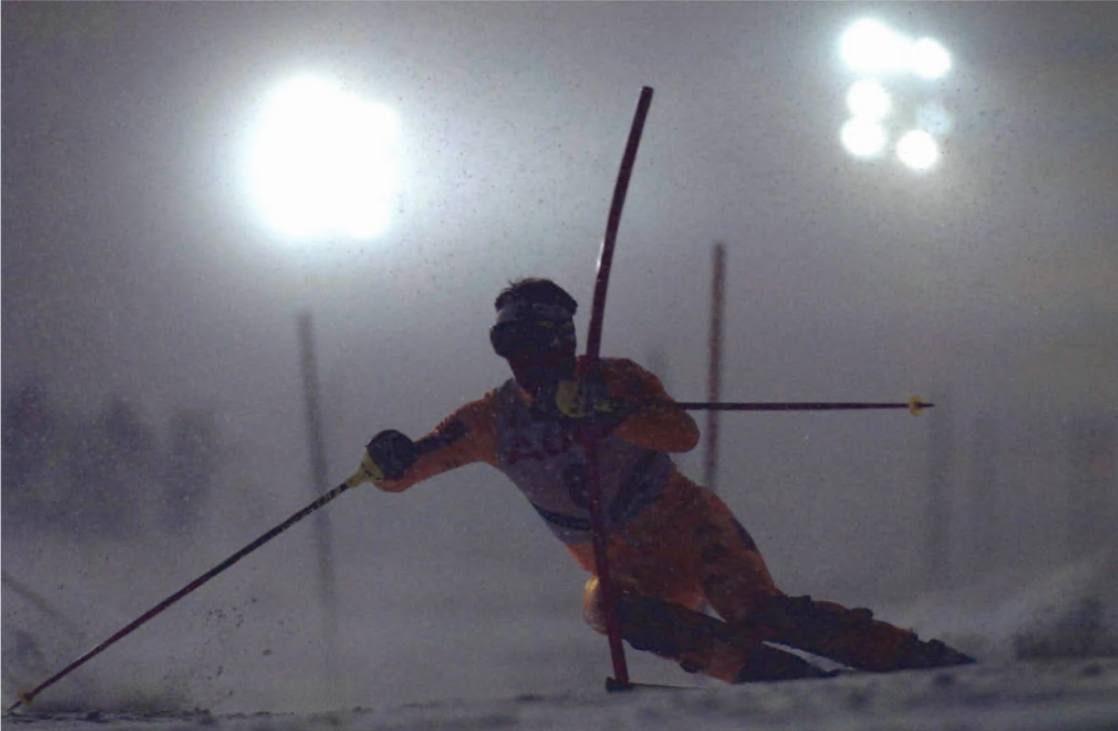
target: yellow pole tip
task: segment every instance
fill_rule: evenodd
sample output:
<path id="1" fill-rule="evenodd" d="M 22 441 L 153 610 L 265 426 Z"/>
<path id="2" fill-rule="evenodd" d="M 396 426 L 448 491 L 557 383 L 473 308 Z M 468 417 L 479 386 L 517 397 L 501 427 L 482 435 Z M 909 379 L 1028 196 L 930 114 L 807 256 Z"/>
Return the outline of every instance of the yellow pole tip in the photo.
<path id="1" fill-rule="evenodd" d="M 926 406 L 918 396 L 912 396 L 908 402 L 908 409 L 911 414 L 915 416 L 920 415 Z"/>

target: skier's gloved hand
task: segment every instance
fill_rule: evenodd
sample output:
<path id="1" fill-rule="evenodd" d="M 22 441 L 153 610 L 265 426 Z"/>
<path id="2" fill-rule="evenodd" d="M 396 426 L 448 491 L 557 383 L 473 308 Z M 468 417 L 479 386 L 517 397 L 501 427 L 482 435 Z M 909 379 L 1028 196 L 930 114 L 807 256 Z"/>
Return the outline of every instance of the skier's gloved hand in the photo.
<path id="1" fill-rule="evenodd" d="M 385 430 L 376 435 L 367 445 L 361 468 L 370 480 L 377 481 L 385 479 L 399 479 L 418 457 L 416 446 L 410 438 L 396 430 Z"/>
<path id="2" fill-rule="evenodd" d="M 581 378 L 577 380 L 560 381 L 556 387 L 555 404 L 558 411 L 568 418 L 581 421 L 592 420 L 609 422 L 620 421 L 625 415 L 626 405 L 619 400 L 610 398 L 604 382 L 597 378 Z"/>

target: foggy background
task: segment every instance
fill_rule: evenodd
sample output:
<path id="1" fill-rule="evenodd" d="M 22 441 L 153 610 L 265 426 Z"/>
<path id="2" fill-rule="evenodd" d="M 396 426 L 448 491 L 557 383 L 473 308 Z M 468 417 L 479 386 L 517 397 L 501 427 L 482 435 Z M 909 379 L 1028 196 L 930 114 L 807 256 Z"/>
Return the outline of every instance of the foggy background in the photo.
<path id="1" fill-rule="evenodd" d="M 417 439 L 453 409 L 509 377 L 487 340 L 494 296 L 512 277 L 551 276 L 580 300 L 579 333 L 585 336 L 595 265 L 618 163 L 641 85 L 656 87 L 622 223 L 605 321 L 603 355 L 632 357 L 657 371 L 677 399 L 704 399 L 711 244 L 727 243 L 723 395 L 728 400 L 934 400 L 939 406 L 916 419 L 900 412 L 722 416 L 719 490 L 757 541 L 783 589 L 863 606 L 979 653 L 1045 652 L 1014 613 L 1057 607 L 1085 653 L 1112 649 L 1118 405 L 1118 205 L 1118 8 L 1111 4 L 455 4 L 3 4 L 3 659 L 5 703 L 313 499 L 296 324 L 299 311 L 313 312 L 330 481 L 350 475 L 373 433 L 395 427 Z M 606 644 L 580 621 L 582 575 L 514 487 L 489 467 L 468 466 L 395 496 L 364 488 L 326 507 L 336 583 L 336 621 L 321 603 L 315 520 L 304 521 L 47 693 L 77 704 L 145 703 L 221 709 L 300 708 L 597 686 L 608 671 Z M 401 190 L 388 232 L 373 241 L 294 245 L 269 231 L 249 205 L 241 170 L 254 113 L 274 85 L 302 71 L 332 76 L 401 117 Z M 944 42 L 955 61 L 942 92 L 956 119 L 940 168 L 927 176 L 848 158 L 837 141 L 847 80 L 835 52 L 841 28 L 866 13 Z M 637 678 L 678 677 L 674 666 L 629 654 Z M 702 447 L 678 460 L 687 475 L 699 476 Z"/>

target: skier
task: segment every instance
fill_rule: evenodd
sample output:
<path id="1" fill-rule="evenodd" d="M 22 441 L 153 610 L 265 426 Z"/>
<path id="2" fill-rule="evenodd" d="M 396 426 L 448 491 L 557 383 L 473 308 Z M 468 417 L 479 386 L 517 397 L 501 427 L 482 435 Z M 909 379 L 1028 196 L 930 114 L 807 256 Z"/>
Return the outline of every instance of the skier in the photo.
<path id="1" fill-rule="evenodd" d="M 425 479 L 469 463 L 484 462 L 503 472 L 521 491 L 582 568 L 593 574 L 594 564 L 585 459 L 578 435 L 589 430 L 598 441 L 600 489 L 609 538 L 607 555 L 616 590 L 616 612 L 621 636 L 633 646 L 678 662 L 684 669 L 731 682 L 778 680 L 831 675 L 803 658 L 764 643 L 780 643 L 863 670 L 880 671 L 962 664 L 974 661 L 938 641 L 921 641 L 916 634 L 874 619 L 868 609 L 849 609 L 836 603 L 784 595 L 774 582 L 753 539 L 718 496 L 681 475 L 668 454 L 691 450 L 700 435 L 694 420 L 671 400 L 656 377 L 628 359 L 601 359 L 598 375 L 588 373 L 585 358 L 576 357 L 575 300 L 551 280 L 531 278 L 514 282 L 496 298 L 497 321 L 489 333 L 493 349 L 508 362 L 514 377 L 476 401 L 463 405 L 417 443 L 396 430 L 382 431 L 369 442 L 361 468 L 378 489 L 398 493 Z M 584 616 L 591 627 L 604 634 L 606 627 L 598 578 L 591 575 L 584 589 Z M 719 619 L 700 612 L 704 601 L 720 615 Z"/>

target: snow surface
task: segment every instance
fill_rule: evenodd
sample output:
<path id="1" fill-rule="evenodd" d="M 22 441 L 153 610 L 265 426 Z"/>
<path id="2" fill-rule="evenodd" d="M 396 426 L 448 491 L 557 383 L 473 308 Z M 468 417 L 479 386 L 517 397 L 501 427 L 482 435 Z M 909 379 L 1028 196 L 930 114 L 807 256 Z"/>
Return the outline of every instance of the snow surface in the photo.
<path id="1" fill-rule="evenodd" d="M 447 700 L 425 703 L 370 702 L 369 706 L 323 713 L 212 714 L 203 710 L 169 713 L 146 711 L 6 715 L 4 723 L 27 731 L 97 729 L 116 731 L 137 728 L 176 730 L 223 729 L 250 731 L 397 729 L 657 729 L 949 729 L 963 731 L 971 729 L 1111 731 L 1118 728 L 1118 658 L 1033 661 L 881 675 L 851 674 L 832 679 L 681 690 L 644 690 L 613 694 L 583 688 L 575 691 L 478 700 Z"/>
<path id="2" fill-rule="evenodd" d="M 4 724 L 32 729 L 225 729 L 632 728 L 1029 729 L 1118 729 L 1118 623 L 1113 551 L 1105 551 L 1029 580 L 1008 574 L 965 589 L 923 595 L 917 602 L 877 607 L 879 616 L 942 639 L 980 658 L 979 666 L 883 675 L 849 673 L 833 680 L 731 687 L 684 674 L 675 665 L 641 653 L 627 653 L 636 681 L 703 686 L 693 690 L 607 694 L 601 689 L 609 665 L 604 641 L 581 625 L 574 605 L 522 607 L 502 613 L 500 605 L 445 604 L 446 617 L 409 611 L 382 619 L 392 629 L 394 639 L 349 626 L 336 676 L 326 671 L 311 641 L 317 636 L 297 614 L 263 623 L 252 620 L 269 605 L 287 605 L 291 598 L 265 596 L 247 607 L 198 600 L 140 631 L 41 695 L 29 710 L 5 716 Z M 70 610 L 51 617 L 9 588 L 5 595 L 4 703 L 75 655 L 82 636 L 87 646 L 113 625 L 96 616 L 96 632 L 79 625 L 87 618 Z M 443 621 L 458 627 L 469 620 L 470 632 L 440 630 Z M 318 690 L 325 682 L 345 691 L 330 696 Z M 57 617 L 70 613 L 79 626 L 68 628 Z M 115 619 L 129 620 L 137 610 L 131 606 Z M 410 596 L 403 606 L 431 603 Z M 15 628 L 38 630 L 21 639 Z"/>

